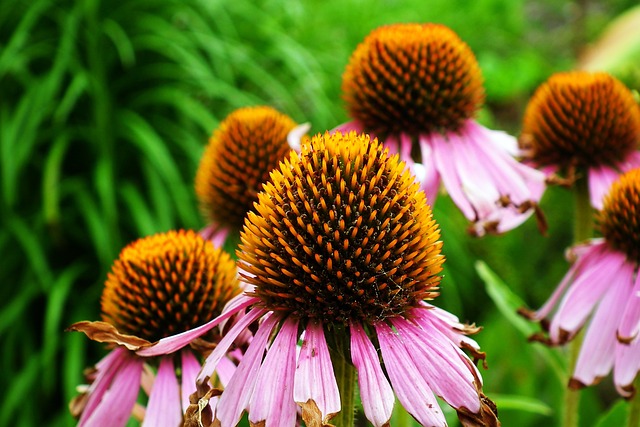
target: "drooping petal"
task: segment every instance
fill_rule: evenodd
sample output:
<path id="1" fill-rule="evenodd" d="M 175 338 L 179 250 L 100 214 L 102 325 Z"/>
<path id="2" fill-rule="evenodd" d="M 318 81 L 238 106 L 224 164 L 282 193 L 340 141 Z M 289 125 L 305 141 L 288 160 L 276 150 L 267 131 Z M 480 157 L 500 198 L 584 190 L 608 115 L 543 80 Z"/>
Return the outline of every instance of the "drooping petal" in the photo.
<path id="1" fill-rule="evenodd" d="M 222 357 L 226 354 L 228 350 L 240 333 L 244 332 L 249 325 L 264 315 L 266 310 L 257 308 L 253 308 L 237 322 L 225 335 L 220 341 L 212 353 L 207 357 L 199 374 L 196 380 L 198 384 L 203 384 L 211 377 Z M 246 307 L 244 304 L 241 304 L 228 312 L 234 314 Z M 252 305 L 255 301 L 250 302 Z"/>
<path id="2" fill-rule="evenodd" d="M 200 230 L 200 235 L 206 240 L 208 240 L 212 243 L 214 247 L 219 248 L 223 246 L 227 238 L 231 231 L 228 227 L 221 226 L 217 224 L 212 224 Z"/>
<path id="3" fill-rule="evenodd" d="M 398 399 L 407 411 L 423 426 L 446 426 L 446 421 L 439 405 L 432 392 L 422 377 L 418 368 L 413 362 L 400 337 L 388 326 L 380 321 L 375 327 L 386 369 Z"/>
<path id="4" fill-rule="evenodd" d="M 378 354 L 360 324 L 352 322 L 350 326 L 351 340 L 350 346 L 352 361 L 357 371 L 360 395 L 365 415 L 370 422 L 376 427 L 382 427 L 388 424 L 392 414 L 395 398 L 391 387 L 381 367 Z"/>
<path id="5" fill-rule="evenodd" d="M 558 343 L 563 342 L 567 337 L 562 336 L 566 333 L 571 338 L 584 323 L 596 304 L 599 302 L 606 290 L 610 288 L 612 283 L 625 263 L 625 258 L 623 254 L 611 251 L 603 251 L 600 257 L 590 265 L 585 267 L 576 278 L 566 293 L 551 323 L 549 331 L 551 339 Z"/>
<path id="6" fill-rule="evenodd" d="M 103 376 L 99 375 L 89 391 L 104 391 L 96 394 L 95 399 L 87 404 L 79 422 L 79 427 L 89 426 L 94 427 L 113 427 L 124 426 L 130 417 L 140 388 L 140 379 L 142 370 L 143 360 L 135 357 L 128 351 L 122 348 L 117 348 L 113 352 L 119 351 L 108 370 Z"/>
<path id="7" fill-rule="evenodd" d="M 432 147 L 424 136 L 420 135 L 419 140 L 422 162 L 421 164 L 416 164 L 412 169 L 412 170 L 421 183 L 421 188 L 425 193 L 428 203 L 433 206 L 437 198 L 441 182 L 440 174 L 437 169 Z M 417 168 L 421 165 L 421 169 Z"/>
<path id="8" fill-rule="evenodd" d="M 255 336 L 218 402 L 216 416 L 220 421 L 222 426 L 235 426 L 239 421 L 244 410 L 248 408 L 250 399 L 254 390 L 262 360 L 271 332 L 280 319 L 274 315 L 269 316 L 261 323 Z"/>
<path id="9" fill-rule="evenodd" d="M 341 407 L 339 391 L 327 345 L 322 324 L 310 321 L 305 329 L 304 339 L 301 347 L 295 374 L 294 389 L 294 401 L 302 407 L 303 417 L 306 423 L 310 424 L 307 418 L 314 418 L 318 425 L 326 424 L 328 420 L 340 411 Z"/>
<path id="10" fill-rule="evenodd" d="M 271 345 L 260 369 L 255 387 L 261 391 L 252 395 L 249 407 L 249 420 L 252 425 L 261 425 L 277 427 L 287 427 L 294 426 L 296 422 L 297 408 L 293 398 L 294 381 L 296 362 L 296 345 L 298 334 L 298 321 L 287 317 Z"/>
<path id="11" fill-rule="evenodd" d="M 174 427 L 179 426 L 182 420 L 182 400 L 180 396 L 180 390 L 173 363 L 172 357 L 162 357 L 160 363 L 154 384 L 150 395 L 145 417 L 141 427 Z"/>
<path id="12" fill-rule="evenodd" d="M 420 373 L 433 392 L 455 408 L 465 408 L 474 413 L 480 412 L 480 399 L 475 382 L 475 374 L 469 369 L 470 361 L 464 362 L 465 356 L 460 349 L 437 329 L 425 322 L 421 324 L 430 328 L 426 329 L 399 317 L 391 320 L 404 344 L 414 364 L 421 367 Z"/>
<path id="13" fill-rule="evenodd" d="M 617 333 L 619 340 L 629 342 L 637 339 L 640 332 L 640 269 L 635 272 L 636 277 L 634 286 L 630 291 L 629 295 Z"/>
<path id="14" fill-rule="evenodd" d="M 163 355 L 172 353 L 190 344 L 192 341 L 206 333 L 222 322 L 235 314 L 239 311 L 255 303 L 255 298 L 245 296 L 237 306 L 232 310 L 225 310 L 221 315 L 210 321 L 196 328 L 168 337 L 162 339 L 148 347 L 143 348 L 137 351 L 137 355 L 147 357 Z"/>
<path id="15" fill-rule="evenodd" d="M 412 316 L 414 316 L 417 322 L 426 321 L 436 328 L 459 347 L 468 349 L 473 351 L 477 357 L 481 356 L 480 347 L 476 341 L 466 335 L 478 333 L 480 329 L 474 325 L 468 325 L 461 323 L 456 316 L 440 308 L 422 301 L 422 306 L 427 309 L 416 309 L 411 311 Z"/>
<path id="16" fill-rule="evenodd" d="M 181 371 L 181 391 L 182 411 L 185 413 L 190 404 L 189 396 L 196 391 L 196 379 L 201 367 L 200 363 L 190 349 L 183 349 L 181 353 L 182 368 Z"/>
<path id="17" fill-rule="evenodd" d="M 296 150 L 294 151 L 300 152 L 301 148 L 301 143 L 302 139 L 307 133 L 311 128 L 311 123 L 304 123 L 299 125 L 298 125 L 291 130 L 287 135 L 287 141 L 291 149 Z"/>
<path id="18" fill-rule="evenodd" d="M 573 375 L 573 381 L 583 385 L 591 385 L 609 373 L 614 363 L 617 342 L 616 332 L 622 313 L 621 309 L 628 298 L 633 279 L 633 267 L 629 264 L 623 264 L 614 276 L 609 276 L 607 283 L 608 290 L 601 299 L 587 329 Z"/>
<path id="19" fill-rule="evenodd" d="M 602 211 L 604 198 L 609 191 L 611 186 L 616 180 L 620 176 L 620 172 L 609 166 L 605 165 L 600 165 L 589 168 L 588 173 L 588 179 L 590 198 L 590 202 L 593 207 Z"/>
<path id="20" fill-rule="evenodd" d="M 619 393 L 624 397 L 628 398 L 633 396 L 634 390 L 634 381 L 636 377 L 640 372 L 640 338 L 629 344 L 626 344 L 618 342 L 616 346 L 616 350 L 614 366 L 614 383 Z"/>

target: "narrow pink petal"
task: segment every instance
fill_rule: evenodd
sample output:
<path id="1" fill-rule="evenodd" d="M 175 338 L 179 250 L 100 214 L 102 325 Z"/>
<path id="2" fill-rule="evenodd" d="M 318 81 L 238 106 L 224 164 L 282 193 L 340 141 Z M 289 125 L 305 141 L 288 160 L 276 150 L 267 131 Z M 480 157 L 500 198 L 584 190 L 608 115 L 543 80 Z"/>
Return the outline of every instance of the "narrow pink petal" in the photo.
<path id="1" fill-rule="evenodd" d="M 370 422 L 376 427 L 381 427 L 389 423 L 392 413 L 395 400 L 392 389 L 381 367 L 378 355 L 374 347 L 359 323 L 351 323 L 350 327 L 351 339 L 351 345 L 350 345 L 352 361 L 358 373 L 358 380 L 361 399 L 365 415 Z"/>
<path id="2" fill-rule="evenodd" d="M 565 295 L 550 325 L 550 337 L 556 342 L 560 342 L 560 331 L 566 331 L 572 336 L 583 325 L 593 308 L 616 280 L 625 262 L 625 258 L 623 254 L 611 251 L 603 251 L 600 258 L 596 260 L 577 275 L 573 283 Z"/>
<path id="3" fill-rule="evenodd" d="M 418 177 L 417 165 L 412 168 L 416 177 L 420 179 L 422 189 L 427 197 L 427 202 L 432 206 L 433 206 L 437 198 L 441 183 L 440 174 L 437 169 L 432 147 L 424 136 L 420 134 L 419 141 L 422 161 L 421 165 L 423 170 L 419 172 L 421 176 Z"/>
<path id="4" fill-rule="evenodd" d="M 614 181 L 619 177 L 620 173 L 612 167 L 604 165 L 589 168 L 588 173 L 588 179 L 591 205 L 600 211 L 603 207 L 603 201 L 610 188 Z"/>
<path id="5" fill-rule="evenodd" d="M 616 273 L 607 280 L 607 291 L 599 303 L 586 332 L 573 375 L 573 378 L 586 385 L 590 385 L 609 373 L 614 363 L 616 346 L 618 342 L 616 332 L 622 313 L 621 309 L 628 298 L 632 282 L 633 270 L 632 266 L 628 264 L 623 264 Z"/>
<path id="6" fill-rule="evenodd" d="M 200 235 L 206 240 L 210 240 L 214 247 L 219 248 L 223 246 L 230 232 L 229 227 L 224 227 L 217 224 L 212 224 L 200 230 Z"/>
<path id="7" fill-rule="evenodd" d="M 620 340 L 625 340 L 627 341 L 636 340 L 640 332 L 640 270 L 636 270 L 635 274 L 636 276 L 635 283 L 630 291 L 628 299 L 617 333 Z"/>
<path id="8" fill-rule="evenodd" d="M 168 337 L 162 339 L 150 346 L 141 349 L 136 352 L 139 356 L 149 357 L 170 354 L 188 345 L 194 340 L 212 329 L 223 321 L 231 317 L 239 311 L 255 303 L 256 298 L 244 296 L 242 302 L 232 310 L 224 311 L 221 315 L 210 321 L 196 328 Z"/>
<path id="9" fill-rule="evenodd" d="M 428 143 L 432 150 L 433 154 L 433 160 L 439 173 L 445 188 L 451 198 L 462 212 L 467 219 L 472 220 L 476 220 L 476 214 L 473 207 L 464 194 L 462 182 L 457 173 L 457 167 L 456 162 L 450 152 L 449 142 L 439 135 L 432 134 L 428 136 L 424 136 L 421 140 L 421 144 Z"/>
<path id="10" fill-rule="evenodd" d="M 385 366 L 393 387 L 398 399 L 407 411 L 421 424 L 425 426 L 447 426 L 446 421 L 437 401 L 413 361 L 403 342 L 390 327 L 381 321 L 375 326 Z"/>
<path id="11" fill-rule="evenodd" d="M 242 416 L 243 411 L 248 408 L 250 399 L 255 387 L 256 382 L 264 353 L 271 333 L 274 327 L 280 320 L 278 316 L 272 315 L 266 318 L 260 325 L 254 338 L 248 348 L 243 358 L 221 396 L 217 406 L 216 418 L 220 420 L 222 426 L 236 426 Z"/>
<path id="12" fill-rule="evenodd" d="M 236 364 L 228 357 L 222 357 L 216 369 L 217 376 L 221 384 L 226 387 L 235 373 L 235 371 L 237 368 Z"/>
<path id="13" fill-rule="evenodd" d="M 160 364 L 147 406 L 145 417 L 141 427 L 175 427 L 180 425 L 182 420 L 182 401 L 180 395 L 180 390 L 173 363 L 172 356 L 161 358 Z"/>
<path id="14" fill-rule="evenodd" d="M 432 391 L 456 409 L 464 408 L 476 414 L 480 409 L 480 399 L 475 382 L 475 373 L 469 368 L 473 365 L 455 343 L 450 340 L 435 327 L 424 322 L 420 326 L 398 317 L 391 320 L 403 342 L 414 364 L 421 367 L 420 373 Z"/>
<path id="15" fill-rule="evenodd" d="M 202 384 L 208 380 L 213 374 L 220 360 L 227 352 L 229 348 L 240 334 L 245 331 L 248 326 L 266 313 L 266 309 L 257 308 L 253 308 L 237 322 L 225 335 L 216 346 L 213 352 L 207 357 L 201 370 L 196 380 L 198 384 Z M 242 304 L 227 313 L 235 314 L 247 306 Z M 256 301 L 250 301 L 251 305 Z"/>
<path id="16" fill-rule="evenodd" d="M 181 389 L 182 411 L 185 413 L 190 404 L 189 396 L 196 391 L 196 379 L 201 367 L 200 363 L 190 349 L 183 349 L 181 353 Z"/>
<path id="17" fill-rule="evenodd" d="M 614 383 L 619 393 L 624 397 L 631 397 L 632 393 L 634 380 L 640 371 L 640 340 L 636 340 L 630 344 L 625 344 L 618 342 L 616 346 L 615 362 L 614 367 Z"/>
<path id="18" fill-rule="evenodd" d="M 322 324 L 310 321 L 305 329 L 304 339 L 301 347 L 295 374 L 294 389 L 294 401 L 301 406 L 310 400 L 314 401 L 320 411 L 324 423 L 341 409 L 340 396 L 329 352 L 325 338 Z"/>
<path id="19" fill-rule="evenodd" d="M 116 427 L 125 425 L 130 417 L 140 388 L 140 379 L 142 370 L 143 360 L 139 358 L 134 357 L 131 353 L 127 352 L 111 381 L 107 390 L 105 391 L 97 405 L 89 412 L 86 407 L 79 422 L 79 427 L 85 426 L 96 427 Z"/>
<path id="20" fill-rule="evenodd" d="M 296 425 L 297 406 L 293 399 L 294 379 L 295 374 L 298 330 L 298 320 L 286 319 L 274 340 L 272 346 L 268 349 L 267 354 L 258 374 L 258 378 L 255 387 L 261 391 L 252 395 L 249 407 L 249 420 L 251 424 L 262 425 L 277 427 L 288 427 Z"/>
<path id="21" fill-rule="evenodd" d="M 347 133 L 351 131 L 354 131 L 358 133 L 364 133 L 364 126 L 360 121 L 355 120 L 348 122 L 344 123 L 331 130 L 330 133 L 340 132 L 343 133 Z"/>

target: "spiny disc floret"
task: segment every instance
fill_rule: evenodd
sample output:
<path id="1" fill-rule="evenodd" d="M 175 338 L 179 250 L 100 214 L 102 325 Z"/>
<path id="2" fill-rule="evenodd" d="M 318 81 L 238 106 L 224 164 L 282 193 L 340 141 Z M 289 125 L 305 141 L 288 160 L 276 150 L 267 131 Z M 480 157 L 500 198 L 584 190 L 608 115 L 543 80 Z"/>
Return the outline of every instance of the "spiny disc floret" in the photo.
<path id="1" fill-rule="evenodd" d="M 604 206 L 599 215 L 599 222 L 602 234 L 610 246 L 625 253 L 632 260 L 640 264 L 640 169 L 634 169 L 621 176 L 612 186 L 604 201 Z"/>
<path id="2" fill-rule="evenodd" d="M 390 134 L 406 133 L 413 136 L 423 133 L 457 131 L 466 120 L 473 117 L 484 101 L 481 72 L 472 51 L 452 30 L 440 24 L 395 24 L 381 27 L 373 31 L 356 49 L 352 55 L 343 76 L 342 90 L 351 116 L 364 124 L 365 128 L 385 137 Z"/>
<path id="3" fill-rule="evenodd" d="M 152 342 L 200 326 L 218 315 L 227 301 L 240 292 L 235 263 L 228 254 L 217 248 L 193 231 L 170 231 L 137 240 L 123 249 L 107 277 L 101 300 L 103 320 L 115 326 L 121 333 L 134 335 Z"/>
<path id="4" fill-rule="evenodd" d="M 521 142 L 522 147 L 528 152 L 527 156 L 539 165 L 555 165 L 563 168 L 570 167 L 587 168 L 600 165 L 612 166 L 621 161 L 632 151 L 637 149 L 640 142 L 640 109 L 636 103 L 632 94 L 621 82 L 608 74 L 600 72 L 573 71 L 555 74 L 545 83 L 537 89 L 525 112 Z"/>
<path id="5" fill-rule="evenodd" d="M 287 141 L 287 135 L 297 125 L 292 119 L 270 107 L 260 106 L 239 109 L 230 114 L 213 134 L 202 158 L 196 177 L 196 191 L 204 214 L 214 223 L 239 229 L 247 212 L 251 210 L 263 183 L 268 179 L 270 171 L 275 168 L 291 149 Z"/>
<path id="6" fill-rule="evenodd" d="M 370 141 L 366 135 L 336 133 L 315 136 L 300 154 L 293 153 L 272 175 L 259 197 L 256 213 L 250 213 L 241 236 L 242 242 L 238 254 L 247 279 L 256 288 L 253 292 L 268 309 L 305 319 L 314 319 L 325 322 L 348 322 L 355 319 L 369 323 L 402 313 L 436 294 L 443 257 L 440 253 L 439 231 L 423 193 L 418 191 L 418 185 L 396 156 L 389 158 L 377 140 Z"/>

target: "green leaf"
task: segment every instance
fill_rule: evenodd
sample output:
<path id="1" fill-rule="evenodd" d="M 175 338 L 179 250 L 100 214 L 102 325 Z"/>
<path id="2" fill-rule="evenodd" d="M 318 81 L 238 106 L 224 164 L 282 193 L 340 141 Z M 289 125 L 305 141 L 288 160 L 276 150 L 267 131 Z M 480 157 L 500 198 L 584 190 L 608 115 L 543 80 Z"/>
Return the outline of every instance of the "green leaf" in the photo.
<path id="1" fill-rule="evenodd" d="M 594 427 L 602 427 L 621 426 L 625 425 L 629 404 L 629 403 L 624 401 L 620 399 L 606 412 L 600 417 Z"/>
<path id="2" fill-rule="evenodd" d="M 553 409 L 540 400 L 525 396 L 507 395 L 491 394 L 491 398 L 496 404 L 500 411 L 507 410 L 511 410 L 527 412 L 547 416 L 553 415 Z"/>

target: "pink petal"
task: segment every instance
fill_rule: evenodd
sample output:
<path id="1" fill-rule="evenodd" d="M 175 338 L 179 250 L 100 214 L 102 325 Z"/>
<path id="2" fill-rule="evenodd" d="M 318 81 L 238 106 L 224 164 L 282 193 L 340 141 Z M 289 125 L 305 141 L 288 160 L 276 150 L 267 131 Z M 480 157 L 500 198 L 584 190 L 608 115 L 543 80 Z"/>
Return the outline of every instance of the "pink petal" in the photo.
<path id="1" fill-rule="evenodd" d="M 249 411 L 249 420 L 251 424 L 271 426 L 289 427 L 296 425 L 297 407 L 293 399 L 294 378 L 296 363 L 296 346 L 298 334 L 298 321 L 288 318 L 282 325 L 276 336 L 272 345 L 269 349 L 259 372 L 255 387 L 261 392 L 252 394 Z"/>
<path id="2" fill-rule="evenodd" d="M 640 271 L 636 270 L 636 276 L 635 283 L 630 291 L 624 312 L 617 331 L 618 339 L 622 341 L 631 341 L 636 339 L 640 331 Z"/>
<path id="3" fill-rule="evenodd" d="M 633 384 L 636 377 L 640 371 L 640 340 L 635 340 L 632 344 L 627 344 L 617 343 L 616 348 L 614 370 L 614 383 L 618 391 L 622 396 L 627 398 L 632 396 Z"/>
<path id="4" fill-rule="evenodd" d="M 421 367 L 420 374 L 427 383 L 432 391 L 456 409 L 465 408 L 474 413 L 480 411 L 480 400 L 475 383 L 475 375 L 469 367 L 474 365 L 467 358 L 458 347 L 435 327 L 424 322 L 421 327 L 402 318 L 391 318 L 391 322 L 398 332 L 399 337 L 403 340 L 406 349 L 414 364 Z"/>
<path id="5" fill-rule="evenodd" d="M 583 324 L 597 302 L 598 303 L 604 293 L 609 289 L 616 279 L 625 262 L 625 258 L 623 254 L 611 251 L 603 251 L 599 259 L 595 259 L 591 265 L 587 266 L 579 273 L 565 295 L 550 325 L 550 337 L 555 342 L 561 342 L 561 331 L 566 331 L 572 337 Z"/>
<path id="6" fill-rule="evenodd" d="M 141 427 L 175 427 L 180 425 L 182 421 L 182 401 L 180 395 L 180 390 L 173 363 L 172 356 L 162 357 L 155 381 L 150 395 L 145 417 Z"/>
<path id="7" fill-rule="evenodd" d="M 123 353 L 116 356 L 119 360 L 111 366 L 109 370 L 114 370 L 101 378 L 108 381 L 107 388 L 96 403 L 86 407 L 79 422 L 79 426 L 104 427 L 111 427 L 124 426 L 130 417 L 140 388 L 140 379 L 142 370 L 143 360 L 135 357 L 129 352 L 123 349 Z M 101 379 L 97 377 L 96 382 Z"/>
<path id="8" fill-rule="evenodd" d="M 377 352 L 359 323 L 351 323 L 350 327 L 351 339 L 351 353 L 352 361 L 358 373 L 358 380 L 361 399 L 365 415 L 370 422 L 376 427 L 381 427 L 387 425 L 391 417 L 395 399 L 391 387 L 382 370 Z"/>
<path id="9" fill-rule="evenodd" d="M 227 227 L 224 227 L 217 224 L 212 224 L 200 230 L 200 235 L 206 240 L 210 240 L 214 247 L 221 248 L 224 244 L 231 230 Z"/>
<path id="10" fill-rule="evenodd" d="M 196 391 L 196 378 L 201 368 L 200 363 L 190 349 L 184 349 L 181 353 L 182 368 L 181 373 L 181 388 L 182 408 L 183 414 L 190 405 L 189 396 Z"/>
<path id="11" fill-rule="evenodd" d="M 311 128 L 311 123 L 303 123 L 293 128 L 287 135 L 287 141 L 290 148 L 300 153 L 301 147 L 301 143 L 302 139 L 307 133 Z"/>
<path id="12" fill-rule="evenodd" d="M 578 248 L 576 253 L 577 258 L 551 296 L 543 306 L 535 314 L 535 319 L 541 320 L 547 317 L 557 305 L 560 299 L 564 294 L 568 286 L 572 285 L 578 275 L 581 275 L 585 269 L 599 259 L 605 247 L 603 242 L 591 242 L 587 245 L 582 245 Z"/>
<path id="13" fill-rule="evenodd" d="M 588 171 L 588 179 L 591 205 L 598 210 L 602 210 L 603 206 L 603 201 L 610 188 L 613 183 L 621 174 L 610 166 L 602 165 L 600 166 L 591 167 Z"/>
<path id="14" fill-rule="evenodd" d="M 294 401 L 301 406 L 312 400 L 320 411 L 323 424 L 341 410 L 340 396 L 322 325 L 314 322 L 310 321 L 305 329 L 305 333 L 296 368 L 294 386 Z"/>
<path id="15" fill-rule="evenodd" d="M 386 369 L 398 399 L 407 411 L 421 424 L 425 426 L 446 426 L 446 420 L 432 392 L 422 377 L 400 337 L 396 335 L 390 327 L 380 321 L 375 326 L 382 354 Z"/>
<path id="16" fill-rule="evenodd" d="M 221 396 L 217 406 L 216 418 L 220 420 L 221 425 L 235 426 L 239 421 L 244 410 L 248 408 L 249 402 L 255 386 L 263 356 L 271 333 L 274 327 L 280 320 L 276 315 L 270 315 L 260 325 L 242 360 Z"/>
<path id="17" fill-rule="evenodd" d="M 360 133 L 364 133 L 364 125 L 360 122 L 356 120 L 352 120 L 354 121 L 347 122 L 338 126 L 330 131 L 330 133 L 340 132 L 343 133 L 347 133 L 353 131 Z"/>
<path id="18" fill-rule="evenodd" d="M 266 309 L 257 308 L 253 308 L 237 322 L 225 335 L 216 346 L 213 352 L 207 357 L 203 366 L 197 378 L 197 384 L 204 384 L 213 374 L 220 360 L 227 352 L 229 348 L 240 334 L 245 331 L 248 326 L 266 313 Z M 242 304 L 227 312 L 234 314 L 246 307 L 246 305 Z M 250 301 L 250 305 L 256 301 Z"/>
<path id="19" fill-rule="evenodd" d="M 436 328 L 450 340 L 460 347 L 464 344 L 473 349 L 480 350 L 480 347 L 476 341 L 465 335 L 468 333 L 474 333 L 478 331 L 477 327 L 462 324 L 456 316 L 444 310 L 427 303 L 423 301 L 422 306 L 426 309 L 416 309 L 411 311 L 412 315 L 415 316 L 417 322 L 426 321 Z"/>
<path id="20" fill-rule="evenodd" d="M 422 189 L 427 197 L 427 202 L 432 206 L 434 205 L 439 191 L 441 182 L 440 175 L 437 168 L 432 147 L 422 135 L 418 137 L 421 151 L 422 169 L 420 172 L 420 176 L 418 176 L 417 168 L 418 164 L 417 164 L 411 169 L 422 184 Z"/>
<path id="21" fill-rule="evenodd" d="M 622 313 L 621 309 L 628 298 L 633 276 L 633 269 L 631 264 L 623 264 L 616 273 L 615 276 L 611 276 L 606 283 L 607 291 L 601 299 L 590 323 L 584 338 L 574 373 L 573 378 L 586 385 L 590 385 L 608 374 L 613 366 L 617 341 L 616 332 Z"/>
<path id="22" fill-rule="evenodd" d="M 222 385 L 226 387 L 235 373 L 237 367 L 232 360 L 227 357 L 222 357 L 216 368 L 217 377 Z"/>
<path id="23" fill-rule="evenodd" d="M 188 345 L 194 340 L 207 332 L 219 324 L 239 311 L 255 303 L 256 298 L 243 296 L 242 302 L 237 305 L 233 310 L 225 310 L 220 316 L 198 327 L 182 333 L 168 337 L 162 339 L 148 347 L 140 349 L 136 353 L 141 356 L 148 357 L 170 354 Z"/>

